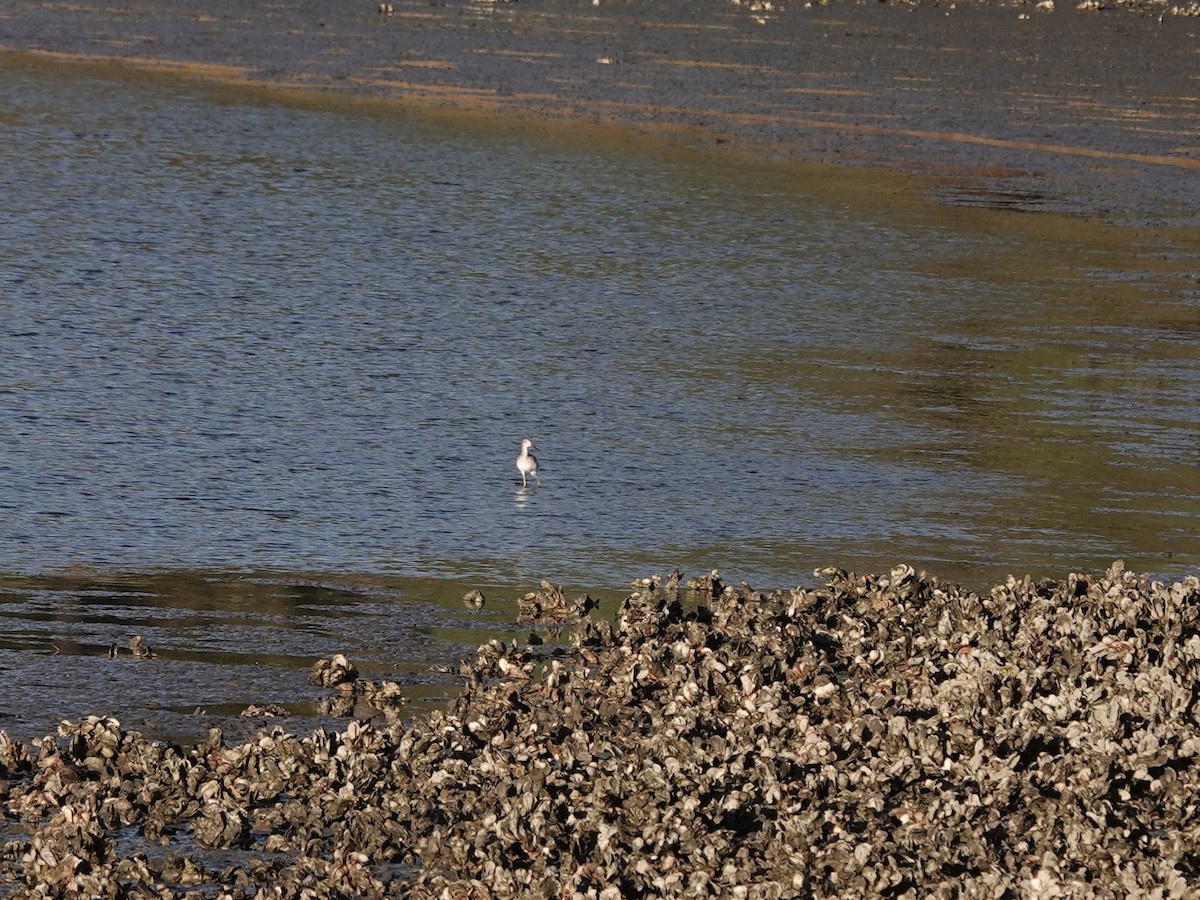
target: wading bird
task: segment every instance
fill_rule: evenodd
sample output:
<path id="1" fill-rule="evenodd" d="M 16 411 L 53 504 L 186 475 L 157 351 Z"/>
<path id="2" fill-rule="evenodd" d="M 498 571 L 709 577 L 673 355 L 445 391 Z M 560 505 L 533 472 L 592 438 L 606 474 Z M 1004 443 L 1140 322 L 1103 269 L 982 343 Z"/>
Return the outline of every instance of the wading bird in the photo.
<path id="1" fill-rule="evenodd" d="M 537 449 L 532 440 L 526 436 L 521 443 L 521 452 L 516 461 L 516 466 L 521 474 L 523 487 L 527 487 L 527 476 L 532 476 L 537 482 L 540 488 L 540 479 L 538 475 L 538 461 L 529 451 L 533 449 Z"/>

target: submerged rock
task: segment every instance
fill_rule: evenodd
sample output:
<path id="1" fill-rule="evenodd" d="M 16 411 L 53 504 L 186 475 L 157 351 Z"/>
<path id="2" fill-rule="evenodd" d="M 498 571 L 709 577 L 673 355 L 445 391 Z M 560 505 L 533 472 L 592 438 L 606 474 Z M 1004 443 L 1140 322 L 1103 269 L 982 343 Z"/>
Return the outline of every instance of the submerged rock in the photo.
<path id="1" fill-rule="evenodd" d="M 1191 896 L 1200 888 L 1200 765 L 1200 578 L 1168 586 L 1130 575 L 1117 563 L 1102 577 L 1075 573 L 1055 583 L 1013 578 L 981 595 L 899 566 L 882 576 L 823 570 L 823 587 L 766 593 L 707 582 L 702 603 L 688 605 L 653 581 L 626 597 L 613 622 L 586 619 L 576 628 L 569 657 L 540 659 L 527 648 L 489 641 L 463 669 L 468 684 L 453 708 L 406 722 L 351 721 L 344 730 L 294 737 L 278 729 L 231 748 L 217 732 L 192 751 L 144 740 L 107 718 L 64 723 L 58 738 L 35 742 L 36 755 L 0 737 L 0 775 L 10 784 L 3 811 L 31 825 L 27 840 L 11 841 L 0 855 L 0 877 L 18 881 L 14 896 L 167 896 L 207 884 L 229 896 L 578 897 Z M 190 854 L 139 853 L 127 836 L 132 825 L 150 842 L 173 836 Z M 371 685 L 372 701 L 386 707 L 395 692 Z M 223 869 L 208 861 L 202 848 L 222 848 Z"/>

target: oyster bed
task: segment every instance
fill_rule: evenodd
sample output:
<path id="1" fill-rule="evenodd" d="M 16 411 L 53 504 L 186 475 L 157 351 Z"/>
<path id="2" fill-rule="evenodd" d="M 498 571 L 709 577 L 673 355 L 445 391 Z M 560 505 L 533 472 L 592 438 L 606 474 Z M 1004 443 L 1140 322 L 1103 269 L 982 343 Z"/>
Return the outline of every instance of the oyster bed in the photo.
<path id="1" fill-rule="evenodd" d="M 468 683 L 453 708 L 410 721 L 353 721 L 343 730 L 292 736 L 279 729 L 229 747 L 218 732 L 190 751 L 125 732 L 112 718 L 69 722 L 31 747 L 0 738 L 0 792 L 9 838 L 0 852 L 0 891 L 11 896 L 410 897 L 1187 896 L 1200 884 L 1200 731 L 1200 578 L 1167 585 L 1127 573 L 1118 562 L 1102 577 L 1072 574 L 1061 582 L 1010 579 L 982 595 L 897 566 L 887 577 L 821 570 L 826 586 L 765 594 L 701 578 L 699 603 L 682 603 L 673 583 L 650 582 L 627 597 L 613 620 L 583 617 L 562 659 L 539 647 L 488 643 L 461 670 Z M 353 681 L 349 662 L 336 658 L 313 673 L 326 685 L 388 697 L 390 690 Z"/>

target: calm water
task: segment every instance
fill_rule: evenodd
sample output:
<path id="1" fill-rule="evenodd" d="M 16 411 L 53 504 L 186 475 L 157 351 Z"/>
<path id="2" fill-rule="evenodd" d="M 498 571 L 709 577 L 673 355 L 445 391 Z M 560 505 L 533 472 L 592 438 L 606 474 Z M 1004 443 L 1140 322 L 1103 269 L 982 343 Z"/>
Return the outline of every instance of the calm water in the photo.
<path id="1" fill-rule="evenodd" d="M 511 608 L 467 614 L 456 601 L 472 585 L 511 598 L 544 578 L 601 592 L 653 571 L 710 569 L 769 588 L 809 581 L 817 564 L 881 571 L 901 560 L 981 587 L 1009 572 L 1059 576 L 1125 556 L 1131 568 L 1173 577 L 1197 570 L 1200 471 L 1200 291 L 1194 234 L 1169 243 L 1064 219 L 928 202 L 879 176 L 642 152 L 613 143 L 526 141 L 519 133 L 440 124 L 393 112 L 273 102 L 252 95 L 35 69 L 11 62 L 0 66 L 0 485 L 0 614 L 12 625 L 0 665 L 71 710 L 80 679 L 55 660 L 98 666 L 106 644 L 142 632 L 174 661 L 176 685 L 238 680 L 238 691 L 156 698 L 154 708 L 270 700 L 271 666 L 259 686 L 227 668 L 286 663 L 298 672 L 315 656 L 349 648 L 420 687 L 422 669 L 511 626 Z M 525 433 L 539 443 L 543 486 L 523 491 L 513 461 Z"/>

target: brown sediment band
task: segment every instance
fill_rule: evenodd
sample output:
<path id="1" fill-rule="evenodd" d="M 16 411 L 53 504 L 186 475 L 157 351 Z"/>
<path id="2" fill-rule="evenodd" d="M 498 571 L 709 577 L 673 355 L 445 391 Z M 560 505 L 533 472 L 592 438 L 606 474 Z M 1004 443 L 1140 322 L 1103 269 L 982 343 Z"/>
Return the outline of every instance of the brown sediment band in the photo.
<path id="1" fill-rule="evenodd" d="M 448 83 L 435 84 L 387 77 L 379 66 L 375 77 L 352 76 L 341 81 L 363 92 L 382 88 L 396 93 L 373 99 L 406 104 L 455 105 L 474 110 L 488 110 L 526 116 L 585 118 L 600 116 L 611 124 L 627 124 L 670 132 L 682 127 L 700 132 L 719 133 L 723 127 L 751 126 L 760 127 L 785 126 L 796 140 L 807 131 L 828 131 L 848 135 L 878 135 L 911 138 L 932 143 L 966 144 L 1052 155 L 1115 161 L 1188 170 L 1200 169 L 1200 158 L 1119 151 L 1093 147 L 995 137 L 975 133 L 914 128 L 766 112 L 738 112 L 709 107 L 634 102 L 601 98 L 578 99 L 551 92 L 517 91 L 501 93 L 492 88 L 480 88 Z M 341 89 L 327 77 L 300 72 L 292 79 L 265 79 L 251 67 L 212 63 L 189 62 L 156 57 L 93 56 L 37 49 L 27 50 L 0 47 L 1 51 L 61 62 L 110 64 L 226 83 L 292 90 Z M 399 59 L 390 64 L 399 69 L 453 70 L 458 64 L 444 59 Z M 784 92 L 870 98 L 871 92 L 848 89 L 789 87 Z M 755 70 L 762 67 L 689 60 L 655 60 L 661 65 Z M 561 57 L 561 53 L 482 49 L 475 52 L 531 60 Z"/>

